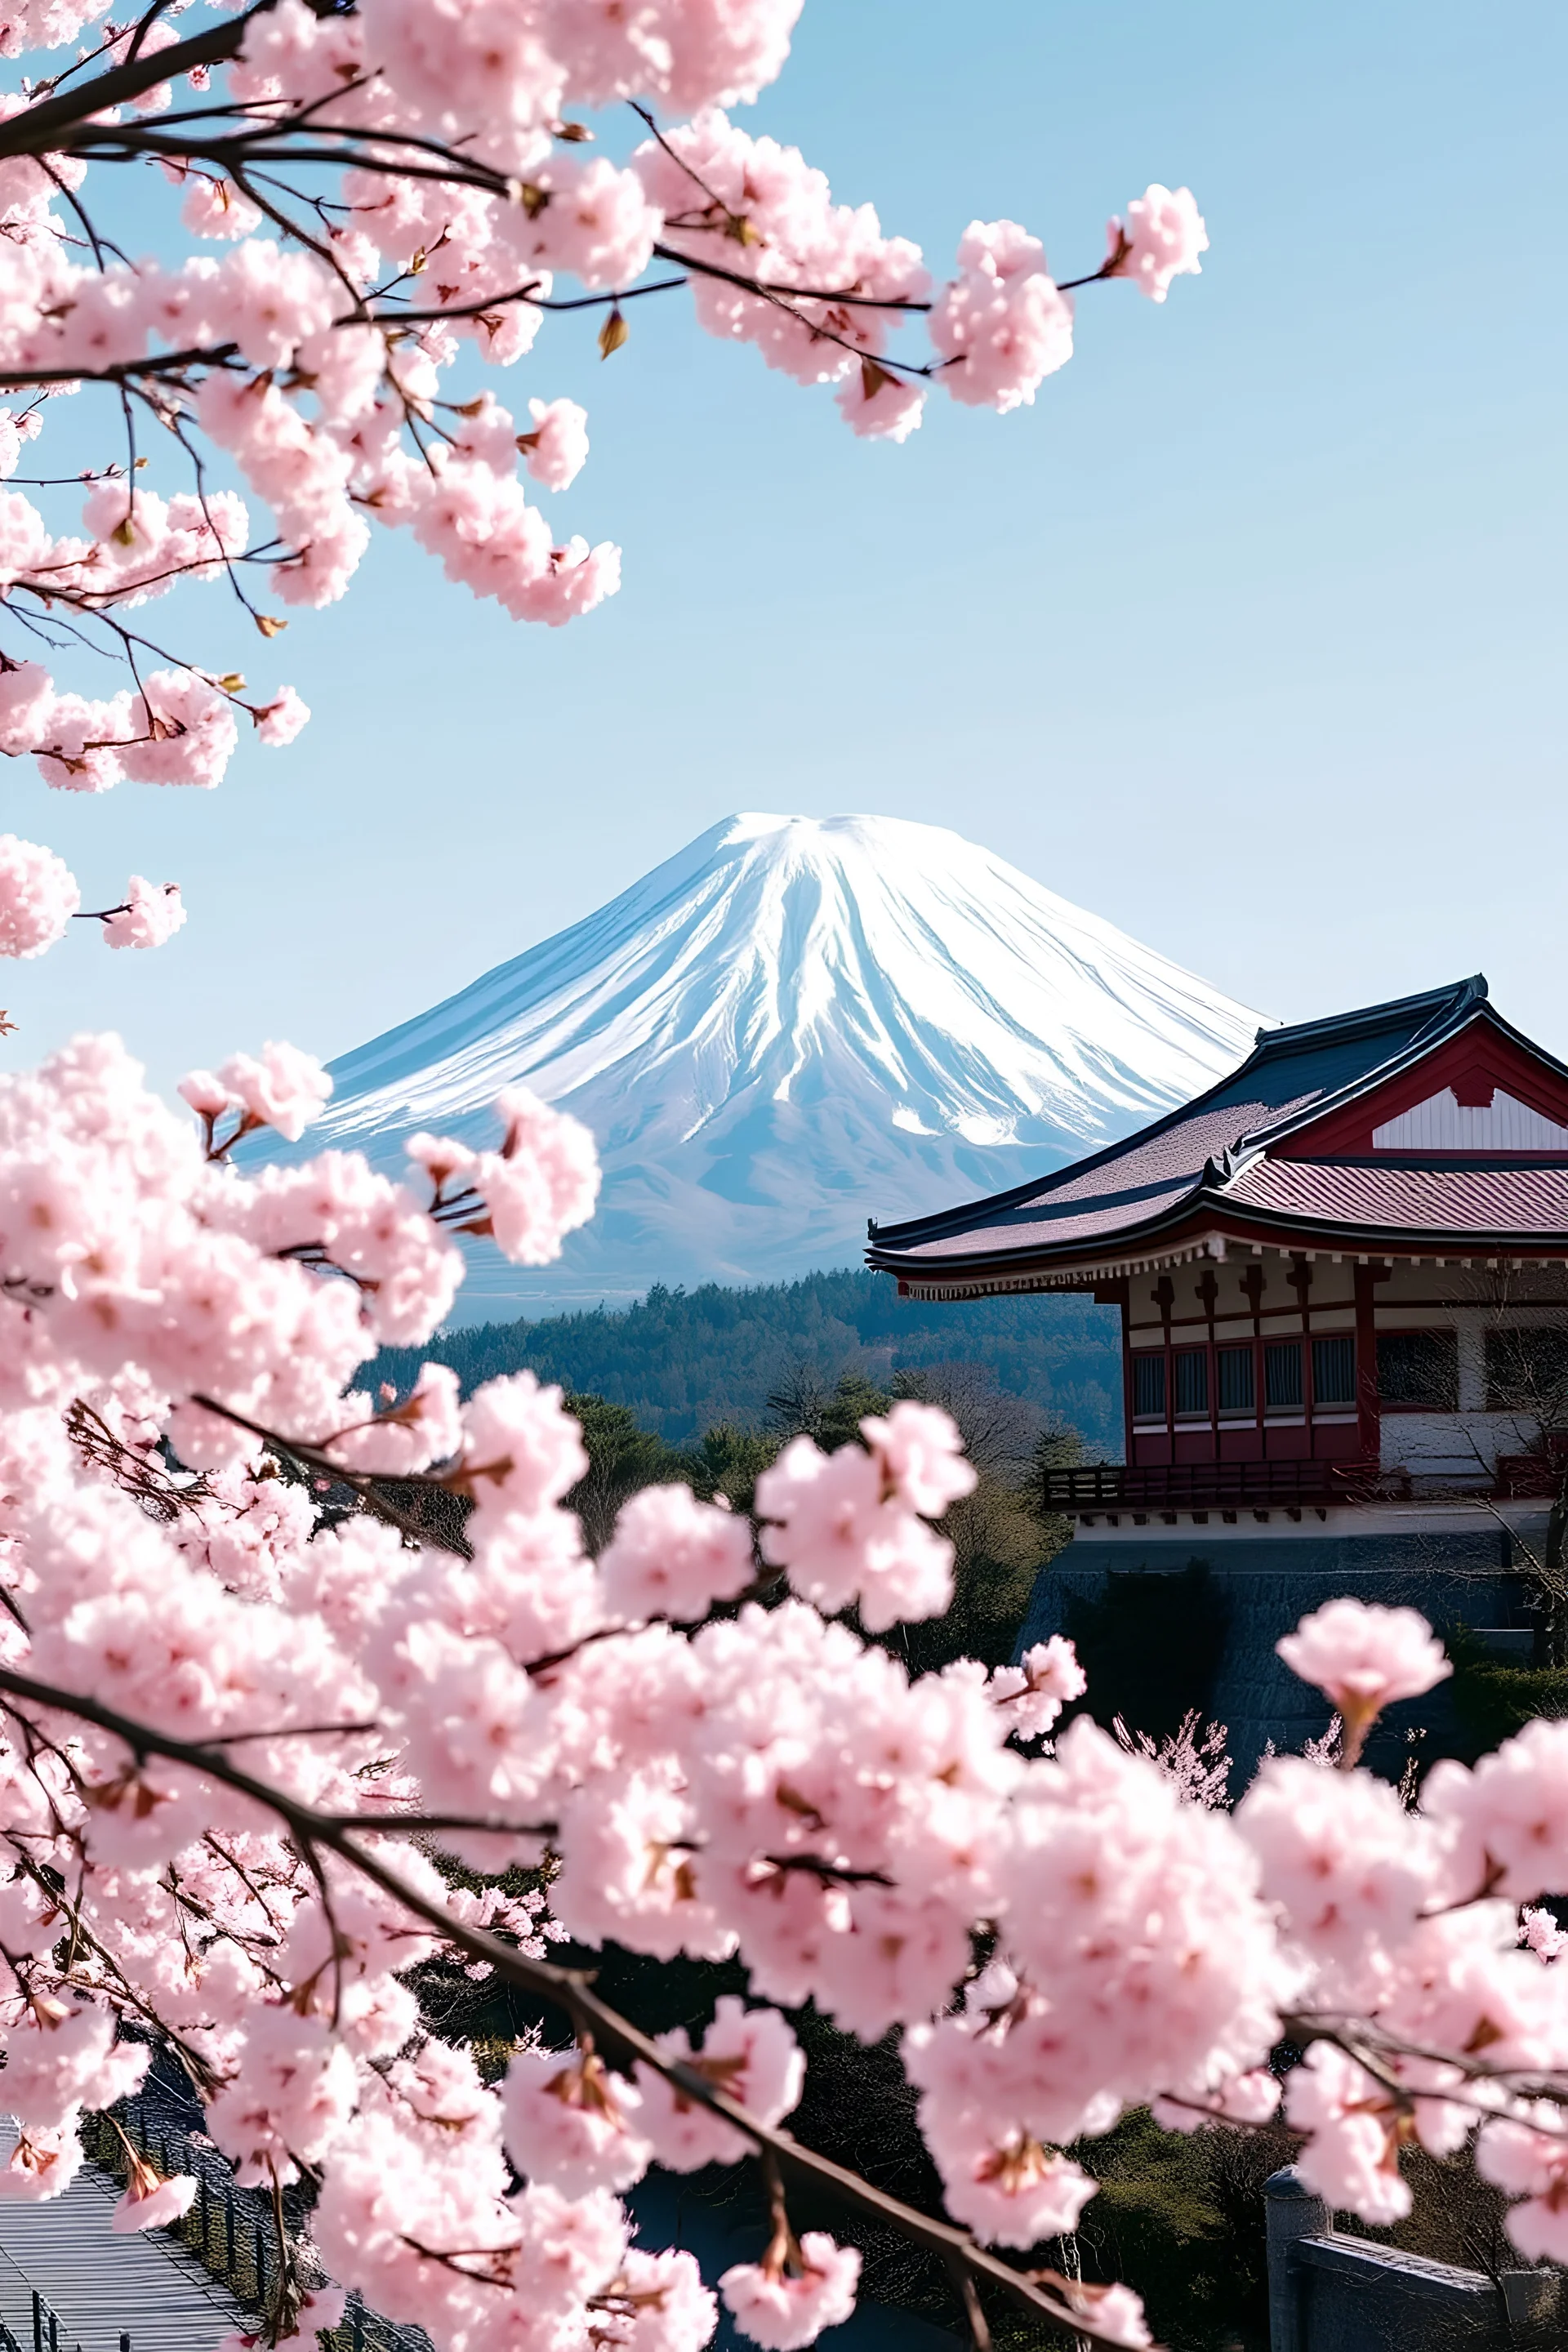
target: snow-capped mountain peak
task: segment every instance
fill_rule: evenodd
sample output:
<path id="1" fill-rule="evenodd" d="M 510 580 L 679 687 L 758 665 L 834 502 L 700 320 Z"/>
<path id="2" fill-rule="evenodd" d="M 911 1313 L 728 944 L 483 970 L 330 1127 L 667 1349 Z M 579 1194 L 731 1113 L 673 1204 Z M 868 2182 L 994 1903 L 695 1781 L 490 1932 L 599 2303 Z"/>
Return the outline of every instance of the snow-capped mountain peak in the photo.
<path id="1" fill-rule="evenodd" d="M 563 1274 L 525 1278 L 485 1253 L 467 1290 L 468 1312 L 633 1295 L 655 1279 L 768 1280 L 856 1258 L 868 1213 L 893 1219 L 1018 1181 L 1112 1139 L 1209 1084 L 1249 1050 L 1258 1017 L 953 832 L 885 816 L 808 817 L 745 814 L 718 824 L 595 913 L 486 974 L 459 994 L 333 1064 L 334 1100 L 307 1140 L 360 1146 L 390 1172 L 402 1168 L 401 1140 L 416 1128 L 489 1140 L 494 1096 L 520 1080 L 590 1125 L 605 1160 L 605 1196 L 596 1223 L 574 1240 Z"/>

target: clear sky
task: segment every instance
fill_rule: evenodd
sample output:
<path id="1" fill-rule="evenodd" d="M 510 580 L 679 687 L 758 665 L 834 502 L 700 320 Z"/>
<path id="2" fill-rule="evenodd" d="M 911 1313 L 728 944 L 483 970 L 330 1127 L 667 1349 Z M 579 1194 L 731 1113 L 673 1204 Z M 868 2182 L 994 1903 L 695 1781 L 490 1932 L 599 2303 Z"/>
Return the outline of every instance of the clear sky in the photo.
<path id="1" fill-rule="evenodd" d="M 1146 0 L 807 0 L 793 61 L 755 114 L 944 268 L 971 216 L 1022 219 L 1065 278 L 1099 264 L 1106 216 L 1153 178 L 1194 187 L 1214 241 L 1201 279 L 1178 281 L 1163 310 L 1115 285 L 1079 297 L 1078 358 L 1006 420 L 932 396 L 924 427 L 901 450 L 854 442 L 832 405 L 696 331 L 679 294 L 637 307 L 629 345 L 601 364 L 589 324 L 557 322 L 500 389 L 510 404 L 568 392 L 589 406 L 593 457 L 559 508 L 562 527 L 624 545 L 621 596 L 561 633 L 522 628 L 447 583 L 411 543 L 380 533 L 345 604 L 238 648 L 255 684 L 291 678 L 316 715 L 291 751 L 246 751 L 216 795 L 121 786 L 104 802 L 70 802 L 13 768 L 1 824 L 63 850 L 96 904 L 132 868 L 184 884 L 192 919 L 160 953 L 108 955 L 86 929 L 44 960 L 3 971 L 13 1066 L 79 1026 L 118 1026 L 159 1077 L 276 1035 L 332 1055 L 584 913 L 728 811 L 884 812 L 953 826 L 1257 1006 L 1300 1018 L 1485 969 L 1503 1010 L 1568 1055 L 1560 878 L 1568 860 L 1563 722 L 1563 151 L 1568 22 L 1555 0 L 1478 10 L 1471 0 L 1199 0 L 1181 9 Z"/>

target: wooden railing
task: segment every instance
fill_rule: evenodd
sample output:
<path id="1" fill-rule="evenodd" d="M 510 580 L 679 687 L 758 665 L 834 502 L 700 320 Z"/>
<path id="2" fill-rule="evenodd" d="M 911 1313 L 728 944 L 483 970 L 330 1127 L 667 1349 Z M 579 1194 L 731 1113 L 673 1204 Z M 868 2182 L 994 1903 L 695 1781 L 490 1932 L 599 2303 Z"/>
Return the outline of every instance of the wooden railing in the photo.
<path id="1" fill-rule="evenodd" d="M 1409 1500 L 1415 1490 L 1410 1470 L 1355 1463 L 1331 1463 L 1308 1459 L 1139 1465 L 1097 1464 L 1045 1472 L 1041 1497 L 1047 1510 L 1071 1515 L 1152 1509 L 1298 1507 Z M 1568 1467 L 1544 1454 L 1499 1457 L 1494 1473 L 1479 1462 L 1472 1470 L 1416 1474 L 1422 1493 L 1500 1500 L 1552 1499 L 1568 1478 Z"/>
<path id="2" fill-rule="evenodd" d="M 1046 1472 L 1042 1499 L 1048 1509 L 1068 1513 L 1151 1508 L 1300 1507 L 1404 1498 L 1411 1490 L 1407 1474 L 1382 1471 L 1375 1465 L 1334 1464 L 1309 1459 L 1179 1464 L 1168 1465 L 1090 1465 Z"/>

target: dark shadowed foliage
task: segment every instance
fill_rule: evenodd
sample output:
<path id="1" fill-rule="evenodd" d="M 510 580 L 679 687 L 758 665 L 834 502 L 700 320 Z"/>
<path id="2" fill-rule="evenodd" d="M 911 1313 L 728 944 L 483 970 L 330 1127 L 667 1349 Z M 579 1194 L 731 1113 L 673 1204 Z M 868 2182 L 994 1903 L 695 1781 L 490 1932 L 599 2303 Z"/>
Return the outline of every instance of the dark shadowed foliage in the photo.
<path id="1" fill-rule="evenodd" d="M 1134 1571 L 1110 1573 L 1101 1593 L 1074 1595 L 1068 1604 L 1068 1628 L 1089 1683 L 1084 1707 L 1106 1728 L 1117 1718 L 1157 1739 L 1175 1733 L 1189 1709 L 1206 1717 L 1225 1646 L 1228 1611 L 1223 1590 L 1205 1562 L 1194 1559 L 1178 1573 Z"/>

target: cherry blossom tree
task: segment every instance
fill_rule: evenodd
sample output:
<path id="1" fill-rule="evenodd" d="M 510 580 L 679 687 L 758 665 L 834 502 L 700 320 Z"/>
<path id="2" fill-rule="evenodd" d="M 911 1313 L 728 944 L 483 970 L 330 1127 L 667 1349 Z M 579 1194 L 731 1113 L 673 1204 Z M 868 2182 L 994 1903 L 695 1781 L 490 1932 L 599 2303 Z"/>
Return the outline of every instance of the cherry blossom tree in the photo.
<path id="1" fill-rule="evenodd" d="M 1272 1757 L 1232 1811 L 1181 1759 L 1058 1717 L 1085 1679 L 1059 1637 L 994 1673 L 963 1663 L 916 1678 L 868 1630 L 942 1612 L 953 1559 L 935 1523 L 975 1477 L 942 1411 L 902 1400 L 831 1454 L 799 1437 L 757 1483 L 757 1522 L 671 1486 L 634 1496 L 596 1560 L 563 1503 L 585 1461 L 560 1393 L 521 1372 L 459 1398 L 452 1372 L 429 1362 L 405 1397 L 354 1385 L 379 1344 L 419 1345 L 449 1311 L 462 1270 L 457 1235 L 489 1232 L 516 1262 L 541 1263 L 592 1213 L 598 1171 L 584 1131 L 518 1089 L 500 1097 L 493 1150 L 416 1135 L 404 1185 L 342 1152 L 237 1169 L 233 1143 L 263 1125 L 298 1140 L 329 1088 L 310 1057 L 277 1045 L 184 1082 L 190 1120 L 152 1097 L 120 1044 L 97 1038 L 0 1085 L 0 2028 L 17 2137 L 0 2195 L 57 2196 L 82 2162 L 78 2120 L 133 2091 L 159 2045 L 184 2070 L 237 2181 L 271 2189 L 310 2179 L 312 2267 L 284 2240 L 263 2342 L 304 2345 L 340 2308 L 312 2264 L 444 2350 L 700 2352 L 717 2308 L 689 2254 L 636 2244 L 621 2197 L 651 2166 L 758 2165 L 774 2220 L 766 2251 L 717 2283 L 738 2327 L 762 2347 L 803 2346 L 854 2307 L 858 2251 L 790 2218 L 802 2185 L 902 2230 L 951 2268 L 981 2347 L 998 2298 L 1097 2344 L 1150 2342 L 1136 2292 L 1040 2266 L 1036 2250 L 1073 2231 L 1096 2184 L 1069 2150 L 1141 2105 L 1173 2130 L 1258 2128 L 1283 2105 L 1308 2179 L 1331 2204 L 1386 2223 L 1408 2207 L 1399 2149 L 1473 2150 L 1524 2257 L 1568 2258 L 1568 1973 L 1545 1895 L 1568 1885 L 1568 1723 L 1538 1721 L 1476 1767 L 1436 1765 L 1415 1809 L 1355 1761 L 1380 1709 L 1435 1687 L 1449 1665 L 1414 1612 L 1332 1601 L 1279 1645 L 1341 1713 L 1337 1759 Z M 804 2064 L 785 2012 L 807 2001 L 861 2038 L 897 2030 L 947 2212 L 916 2211 L 791 2136 Z M 745 1965 L 747 1991 L 691 2029 L 649 2037 L 549 1952 L 555 1937 Z M 409 1972 L 439 1951 L 523 1988 L 561 2021 L 552 2038 L 518 2047 L 499 2086 L 420 2013 Z M 176 2215 L 193 2189 L 134 2163 L 117 2221 L 131 2230 Z M 431 1495 L 463 1500 L 462 1534 L 420 1539 Z M 516 1865 L 547 1873 L 549 1915 L 500 1885 Z"/>
<path id="2" fill-rule="evenodd" d="M 1381 1706 L 1433 1686 L 1447 1662 L 1412 1613 L 1333 1603 L 1283 1645 L 1343 1720 L 1338 1763 L 1273 1758 L 1233 1811 L 1162 1758 L 1058 1716 L 1084 1683 L 1068 1643 L 913 1679 L 872 1633 L 945 1609 L 953 1559 L 935 1523 L 974 1483 L 945 1413 L 905 1399 L 831 1454 L 799 1438 L 757 1483 L 758 1523 L 668 1487 L 633 1498 L 597 1559 L 564 1505 L 585 1458 L 559 1392 L 519 1374 L 462 1399 L 433 1362 L 402 1398 L 355 1385 L 381 1345 L 422 1347 L 452 1307 L 467 1233 L 538 1265 L 593 1212 L 597 1164 L 584 1130 L 519 1089 L 500 1097 L 492 1150 L 416 1135 L 401 1185 L 349 1152 L 237 1167 L 234 1145 L 263 1127 L 296 1144 L 330 1089 L 310 1057 L 277 1044 L 184 1081 L 189 1118 L 154 1099 L 117 1040 L 88 1037 L 0 1087 L 0 2022 L 16 2140 L 0 2195 L 58 2196 L 82 2162 L 79 2120 L 134 2091 L 158 2046 L 184 2070 L 237 2179 L 273 2190 L 309 2176 L 316 2252 L 336 2281 L 450 2352 L 700 2352 L 717 2311 L 689 2254 L 637 2246 L 620 2198 L 651 2165 L 757 2164 L 773 2220 L 766 2251 L 718 2282 L 739 2328 L 781 2352 L 847 2316 L 858 2287 L 856 2249 L 790 2218 L 802 2184 L 904 2231 L 950 2267 L 980 2348 L 997 2298 L 1098 2343 L 1148 2343 L 1137 2294 L 1025 2259 L 1076 2225 L 1095 2185 L 1067 2149 L 1145 2104 L 1173 2128 L 1247 2129 L 1275 2114 L 1282 2040 L 1306 2051 L 1283 2090 L 1309 2178 L 1333 2203 L 1384 2221 L 1403 2210 L 1400 2145 L 1475 2151 L 1525 2255 L 1568 2256 L 1568 1977 L 1543 1896 L 1568 1885 L 1568 1725 L 1537 1723 L 1475 1769 L 1436 1767 L 1415 1812 L 1355 1761 Z M 582 410 L 542 394 L 501 407 L 484 371 L 521 363 L 554 312 L 589 310 L 609 357 L 639 301 L 688 289 L 700 324 L 807 385 L 828 383 L 857 434 L 905 438 L 931 388 L 1005 413 L 1070 355 L 1073 290 L 1016 223 L 972 224 L 945 283 L 801 158 L 730 119 L 781 67 L 798 0 L 263 0 L 182 37 L 163 1 L 126 26 L 81 0 L 23 0 L 0 30 L 6 55 L 84 46 L 11 97 L 0 124 L 0 467 L 7 644 L 0 653 L 0 747 L 62 790 L 220 781 L 245 719 L 281 746 L 308 716 L 282 680 L 258 689 L 143 630 L 146 604 L 204 584 L 270 647 L 289 609 L 342 596 L 378 521 L 407 528 L 456 583 L 552 625 L 587 613 L 618 584 L 618 553 L 559 534 L 523 485 L 564 491 L 588 448 Z M 810 2000 L 855 2035 L 897 2030 L 947 2213 L 915 2211 L 791 2136 L 804 2068 L 785 2011 Z M 549 1953 L 559 1937 L 744 1964 L 748 1991 L 689 2031 L 650 2038 Z M 421 2015 L 409 1973 L 438 1951 L 522 1987 L 561 2021 L 552 2043 L 520 2048 L 498 2087 Z M 1191 195 L 1155 187 L 1125 209 L 1097 270 L 1160 301 L 1206 245 Z M 83 913 L 75 879 L 47 846 L 0 836 L 0 952 L 39 953 Z M 102 182 L 128 163 L 160 173 L 198 251 L 132 261 Z M 74 484 L 47 471 L 42 430 L 65 394 L 102 404 L 103 457 Z M 184 918 L 176 890 L 139 877 L 97 919 L 111 946 L 156 946 Z M 336 2315 L 283 2242 L 264 2341 L 302 2345 Z M 136 2160 L 116 2221 L 129 2230 L 177 2216 L 193 2189 Z M 548 1874 L 549 1915 L 500 1884 L 517 1864 Z M 30 490 L 79 497 L 79 523 L 57 531 Z M 124 679 L 107 698 L 86 691 L 108 653 Z M 891 348 L 920 314 L 930 352 Z"/>
<path id="3" fill-rule="evenodd" d="M 782 67 L 800 0 L 254 0 L 189 34 L 174 25 L 190 0 L 156 0 L 131 24 L 109 21 L 100 0 L 23 0 L 0 21 L 0 51 L 12 58 L 88 42 L 5 98 L 0 138 L 0 590 L 10 625 L 0 651 L 0 752 L 34 761 L 53 789 L 101 793 L 120 781 L 216 787 L 247 724 L 267 746 L 291 742 L 310 714 L 286 682 L 247 686 L 237 645 L 229 666 L 206 666 L 148 625 L 142 607 L 192 583 L 215 588 L 243 643 L 258 632 L 269 663 L 289 609 L 328 605 L 344 595 L 377 523 L 408 530 L 450 578 L 520 619 L 558 625 L 591 611 L 620 585 L 620 551 L 560 531 L 531 491 L 565 492 L 589 454 L 585 412 L 569 398 L 498 399 L 491 372 L 529 364 L 547 319 L 595 312 L 605 357 L 625 343 L 634 304 L 688 289 L 699 324 L 805 385 L 830 384 L 853 432 L 904 440 L 933 384 L 966 404 L 1013 410 L 1072 355 L 1074 285 L 1120 278 L 1158 302 L 1208 244 L 1191 193 L 1152 186 L 1111 224 L 1106 258 L 1083 278 L 1057 282 L 1038 240 L 1008 220 L 968 226 L 951 278 L 936 285 L 910 241 L 885 234 L 872 206 L 843 205 L 801 153 L 731 120 Z M 0 955 L 37 955 L 83 913 L 75 879 L 47 847 L 0 834 Z M 156 947 L 184 919 L 177 888 L 133 878 L 121 904 L 97 910 L 111 946 Z M 158 257 L 131 258 L 113 168 L 158 173 L 173 209 Z M 49 471 L 45 429 L 65 394 L 101 407 L 101 458 L 79 477 Z M 891 338 L 918 316 L 930 331 L 927 356 L 893 351 Z M 625 153 L 597 152 L 586 113 Z M 101 693 L 106 654 L 124 682 Z"/>

